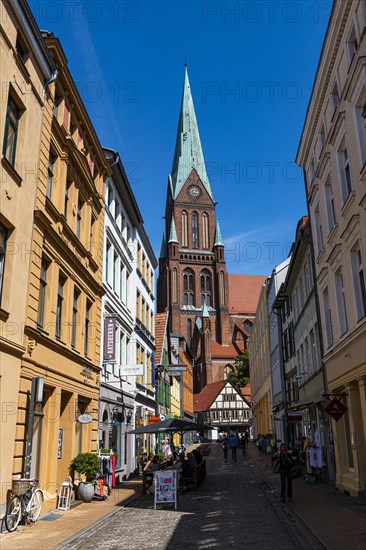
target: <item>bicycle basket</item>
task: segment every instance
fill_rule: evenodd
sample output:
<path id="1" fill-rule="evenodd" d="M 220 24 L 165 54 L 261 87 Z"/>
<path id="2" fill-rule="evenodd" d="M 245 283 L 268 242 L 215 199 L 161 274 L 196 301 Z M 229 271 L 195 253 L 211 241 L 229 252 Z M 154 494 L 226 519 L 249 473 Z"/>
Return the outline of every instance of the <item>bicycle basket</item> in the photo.
<path id="1" fill-rule="evenodd" d="M 13 479 L 12 482 L 12 493 L 15 494 L 22 495 L 20 494 L 25 494 L 27 491 L 31 486 L 31 481 L 28 479 Z"/>

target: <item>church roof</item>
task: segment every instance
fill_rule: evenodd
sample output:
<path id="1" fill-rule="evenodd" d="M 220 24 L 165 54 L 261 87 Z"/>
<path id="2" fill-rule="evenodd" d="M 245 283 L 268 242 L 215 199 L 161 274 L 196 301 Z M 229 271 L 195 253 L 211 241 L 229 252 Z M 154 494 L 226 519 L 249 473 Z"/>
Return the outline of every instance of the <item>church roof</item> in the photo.
<path id="1" fill-rule="evenodd" d="M 202 307 L 202 318 L 208 318 L 210 317 L 207 305 L 206 306 L 206 302 L 205 301 Z"/>
<path id="2" fill-rule="evenodd" d="M 178 243 L 177 235 L 176 230 L 175 224 L 174 217 L 172 217 L 170 229 L 169 241 L 167 242 L 171 243 L 173 242 Z"/>
<path id="3" fill-rule="evenodd" d="M 163 232 L 162 240 L 161 245 L 160 254 L 159 258 L 165 258 L 167 257 L 166 250 L 166 244 L 165 233 Z"/>
<path id="4" fill-rule="evenodd" d="M 194 395 L 194 412 L 207 411 L 210 407 L 216 398 L 225 386 L 228 380 L 223 380 L 205 386 L 200 393 Z"/>
<path id="5" fill-rule="evenodd" d="M 193 169 L 195 169 L 199 177 L 213 201 L 213 196 L 206 170 L 196 117 L 193 102 L 188 75 L 187 65 L 185 71 L 184 85 L 178 127 L 171 177 L 172 185 L 173 199 L 176 199 L 183 186 Z"/>
<path id="6" fill-rule="evenodd" d="M 254 276 L 248 275 L 228 274 L 229 290 L 229 314 L 250 314 L 255 315 L 259 297 L 262 287 L 266 280 L 266 276 Z"/>
<path id="7" fill-rule="evenodd" d="M 218 220 L 216 218 L 216 224 L 215 235 L 214 246 L 224 246 L 222 239 L 220 228 Z"/>
<path id="8" fill-rule="evenodd" d="M 250 402 L 251 400 L 251 384 L 249 383 L 242 388 L 241 387 L 241 392 L 245 399 Z"/>
<path id="9" fill-rule="evenodd" d="M 238 350 L 234 345 L 235 344 L 231 343 L 228 345 L 222 345 L 215 341 L 211 341 L 211 352 L 212 358 L 234 359 L 239 355 L 239 351 Z"/>

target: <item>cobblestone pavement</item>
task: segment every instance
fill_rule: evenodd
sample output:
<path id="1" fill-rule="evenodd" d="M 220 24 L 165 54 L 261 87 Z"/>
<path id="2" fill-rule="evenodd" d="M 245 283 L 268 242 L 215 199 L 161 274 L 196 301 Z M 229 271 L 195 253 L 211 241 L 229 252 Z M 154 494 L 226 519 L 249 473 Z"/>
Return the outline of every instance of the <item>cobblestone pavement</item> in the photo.
<path id="1" fill-rule="evenodd" d="M 177 511 L 167 507 L 153 510 L 153 496 L 140 497 L 129 506 L 121 509 L 92 528 L 67 543 L 58 547 L 63 550 L 94 550 L 99 546 L 113 550 L 144 550 L 157 549 L 172 550 L 218 548 L 225 547 L 271 549 L 323 548 L 310 532 L 299 520 L 288 514 L 285 507 L 278 502 L 278 493 L 274 491 L 251 458 L 238 455 L 238 462 L 224 463 L 220 446 L 212 444 L 212 451 L 207 460 L 207 476 L 202 486 L 196 491 L 189 491 L 180 497 Z"/>

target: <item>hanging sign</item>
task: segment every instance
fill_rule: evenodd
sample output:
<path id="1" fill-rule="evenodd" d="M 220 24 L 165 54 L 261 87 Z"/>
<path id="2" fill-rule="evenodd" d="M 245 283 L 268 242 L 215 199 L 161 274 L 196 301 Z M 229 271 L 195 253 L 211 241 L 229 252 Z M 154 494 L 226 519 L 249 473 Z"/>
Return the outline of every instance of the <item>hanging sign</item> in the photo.
<path id="1" fill-rule="evenodd" d="M 178 365 L 176 366 L 172 365 L 172 366 L 167 367 L 167 372 L 169 376 L 181 376 L 183 372 L 188 370 L 188 367 L 186 366 L 182 366 Z"/>
<path id="2" fill-rule="evenodd" d="M 330 416 L 335 420 L 338 421 L 345 413 L 348 409 L 347 408 L 341 401 L 336 398 L 333 398 L 331 402 L 329 403 L 325 409 Z"/>
<path id="3" fill-rule="evenodd" d="M 104 362 L 115 363 L 116 361 L 116 322 L 117 320 L 115 316 L 109 316 L 104 319 Z"/>
<path id="4" fill-rule="evenodd" d="M 175 503 L 175 510 L 177 507 L 177 470 L 166 470 L 164 471 L 159 471 L 155 472 L 155 482 L 154 505 L 155 510 L 157 504 L 171 503 Z"/>
<path id="5" fill-rule="evenodd" d="M 60 459 L 62 458 L 62 454 L 63 438 L 63 428 L 59 428 L 58 445 L 58 453 L 57 458 Z"/>
<path id="6" fill-rule="evenodd" d="M 84 414 L 79 415 L 77 419 L 79 423 L 86 424 L 91 423 L 93 419 L 92 415 L 88 413 L 84 413 Z"/>
<path id="7" fill-rule="evenodd" d="M 303 418 L 302 412 L 300 411 L 288 411 L 287 413 L 288 421 L 291 422 L 301 422 Z"/>
<path id="8" fill-rule="evenodd" d="M 142 376 L 144 373 L 144 365 L 142 364 L 138 364 L 136 365 L 121 365 L 120 370 L 120 375 L 123 376 Z"/>

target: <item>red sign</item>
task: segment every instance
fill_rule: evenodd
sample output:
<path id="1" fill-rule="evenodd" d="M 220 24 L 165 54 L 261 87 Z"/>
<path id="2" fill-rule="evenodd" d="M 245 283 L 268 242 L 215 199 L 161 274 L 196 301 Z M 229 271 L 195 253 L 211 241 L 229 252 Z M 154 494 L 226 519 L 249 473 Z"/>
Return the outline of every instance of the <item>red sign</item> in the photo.
<path id="1" fill-rule="evenodd" d="M 348 409 L 347 408 L 341 401 L 336 398 L 333 398 L 331 402 L 329 403 L 325 409 L 330 416 L 337 421 L 341 418 Z"/>

